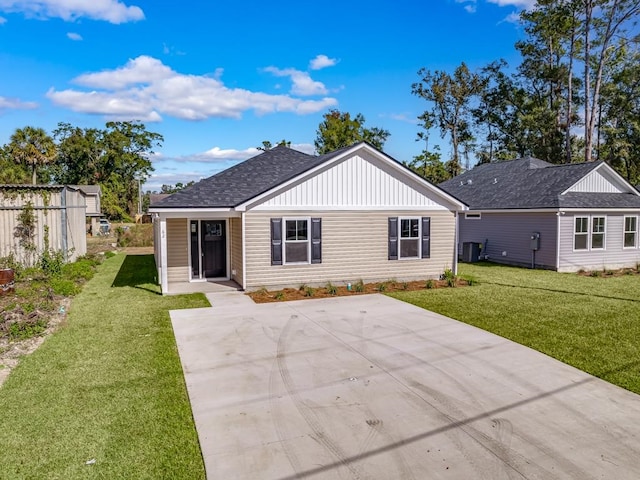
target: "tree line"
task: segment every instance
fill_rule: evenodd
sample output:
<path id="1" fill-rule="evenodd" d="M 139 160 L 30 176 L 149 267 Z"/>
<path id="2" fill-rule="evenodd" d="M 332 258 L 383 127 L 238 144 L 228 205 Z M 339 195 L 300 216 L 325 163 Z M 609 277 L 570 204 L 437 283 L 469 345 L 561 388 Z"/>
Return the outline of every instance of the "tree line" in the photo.
<path id="1" fill-rule="evenodd" d="M 539 0 L 533 9 L 522 13 L 520 18 L 526 37 L 514 45 L 521 56 L 521 62 L 512 70 L 504 60 L 497 60 L 475 72 L 463 62 L 452 73 L 424 68 L 419 71 L 419 80 L 412 85 L 412 93 L 428 102 L 429 107 L 419 118 L 422 129 L 417 138 L 425 142 L 424 152 L 408 163 L 410 167 L 437 183 L 458 174 L 474 160 L 481 163 L 531 156 L 553 163 L 567 163 L 600 160 L 607 162 L 632 184 L 640 182 L 640 38 L 636 27 L 640 8 L 640 0 Z M 444 160 L 437 146 L 429 147 L 429 134 L 435 129 L 451 143 L 451 154 Z"/>
<path id="2" fill-rule="evenodd" d="M 107 122 L 104 129 L 76 127 L 68 123 L 59 123 L 52 136 L 43 129 L 29 126 L 17 129 L 11 136 L 9 143 L 0 148 L 0 183 L 11 184 L 41 183 L 46 184 L 87 185 L 100 185 L 102 193 L 101 206 L 104 214 L 113 220 L 130 220 L 137 210 L 139 184 L 147 180 L 153 169 L 150 157 L 154 150 L 162 144 L 163 138 L 160 134 L 148 131 L 143 124 L 136 122 Z"/>

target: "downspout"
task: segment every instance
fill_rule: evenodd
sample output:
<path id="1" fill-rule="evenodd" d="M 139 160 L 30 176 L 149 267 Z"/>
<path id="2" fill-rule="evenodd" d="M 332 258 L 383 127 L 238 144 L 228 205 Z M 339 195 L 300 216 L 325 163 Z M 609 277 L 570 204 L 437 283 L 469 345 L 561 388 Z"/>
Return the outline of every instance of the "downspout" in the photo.
<path id="1" fill-rule="evenodd" d="M 561 234 L 560 230 L 561 224 L 561 215 L 565 212 L 560 212 L 559 210 L 556 214 L 557 218 L 556 242 L 556 271 L 559 271 L 560 265 L 560 244 L 561 246 L 560 238 Z"/>
<path id="2" fill-rule="evenodd" d="M 456 276 L 458 272 L 458 253 L 459 231 L 459 212 L 454 212 L 455 218 L 455 238 L 453 256 L 453 271 Z"/>
<path id="3" fill-rule="evenodd" d="M 241 226 L 242 232 L 241 230 L 242 248 L 242 283 L 241 288 L 246 291 L 246 272 L 247 268 L 246 263 L 246 241 L 245 218 L 245 213 L 244 210 L 241 214 Z"/>
<path id="4" fill-rule="evenodd" d="M 65 262 L 68 260 L 68 242 L 67 219 L 67 201 L 66 203 L 67 186 L 64 186 L 61 193 L 61 237 L 63 257 Z"/>

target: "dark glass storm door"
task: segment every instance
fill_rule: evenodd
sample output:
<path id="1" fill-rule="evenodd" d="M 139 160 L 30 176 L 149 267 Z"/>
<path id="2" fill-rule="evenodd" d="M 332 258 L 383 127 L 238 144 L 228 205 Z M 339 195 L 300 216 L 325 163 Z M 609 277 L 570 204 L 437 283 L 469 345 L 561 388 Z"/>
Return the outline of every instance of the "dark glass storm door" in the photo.
<path id="1" fill-rule="evenodd" d="M 226 277 L 226 243 L 225 220 L 191 220 L 190 225 L 191 259 L 192 279 L 198 279 Z"/>

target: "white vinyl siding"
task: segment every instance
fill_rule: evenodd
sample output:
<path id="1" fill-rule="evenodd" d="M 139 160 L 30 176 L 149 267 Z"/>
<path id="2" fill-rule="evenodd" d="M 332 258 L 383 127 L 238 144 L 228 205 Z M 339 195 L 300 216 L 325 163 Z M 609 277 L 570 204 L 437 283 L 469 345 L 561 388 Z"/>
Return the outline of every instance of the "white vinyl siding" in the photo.
<path id="1" fill-rule="evenodd" d="M 318 174 L 271 197 L 259 205 L 251 206 L 251 210 L 294 210 L 298 209 L 319 210 L 339 209 L 343 210 L 364 209 L 403 209 L 409 206 L 430 210 L 447 210 L 442 204 L 442 198 L 434 192 L 428 192 L 424 186 L 392 169 L 388 165 L 373 157 L 354 155 Z"/>
<path id="2" fill-rule="evenodd" d="M 637 248 L 637 216 L 624 216 L 624 248 Z"/>
<path id="3" fill-rule="evenodd" d="M 610 174 L 606 169 L 601 168 L 591 172 L 579 181 L 566 192 L 610 193 L 620 193 L 628 191 L 623 185 L 620 185 L 620 181 Z"/>
<path id="4" fill-rule="evenodd" d="M 388 217 L 408 217 L 405 211 L 364 212 L 360 211 L 322 211 L 282 212 L 282 218 L 308 216 L 322 218 L 322 264 L 272 265 L 270 251 L 270 219 L 277 216 L 272 212 L 253 212 L 246 213 L 246 269 L 247 289 L 266 287 L 296 286 L 301 284 L 322 285 L 329 281 L 337 284 L 362 280 L 366 282 L 372 281 L 424 279 L 437 277 L 447 268 L 452 268 L 455 237 L 455 215 L 448 211 L 423 211 L 420 216 L 431 216 L 431 256 L 427 259 L 408 259 L 401 262 L 388 259 Z"/>

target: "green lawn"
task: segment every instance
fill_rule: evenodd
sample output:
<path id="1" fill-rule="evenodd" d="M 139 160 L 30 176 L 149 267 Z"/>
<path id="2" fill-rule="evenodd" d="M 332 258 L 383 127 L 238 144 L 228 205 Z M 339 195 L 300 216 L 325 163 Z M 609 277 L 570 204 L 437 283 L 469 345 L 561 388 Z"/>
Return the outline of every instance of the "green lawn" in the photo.
<path id="1" fill-rule="evenodd" d="M 0 389 L 0 479 L 89 479 L 93 478 L 116 479 L 204 479 L 204 467 L 170 322 L 168 310 L 209 306 L 203 294 L 162 298 L 152 278 L 155 270 L 152 255 L 134 256 L 118 255 L 102 263 L 96 275 L 73 301 L 66 323 L 35 352 L 24 358 Z"/>
<path id="2" fill-rule="evenodd" d="M 460 274 L 474 277 L 481 283 L 477 286 L 389 294 L 394 297 L 481 328 L 535 349 L 633 392 L 640 393 L 640 275 L 625 275 L 617 277 L 600 278 L 487 264 L 460 264 Z"/>

